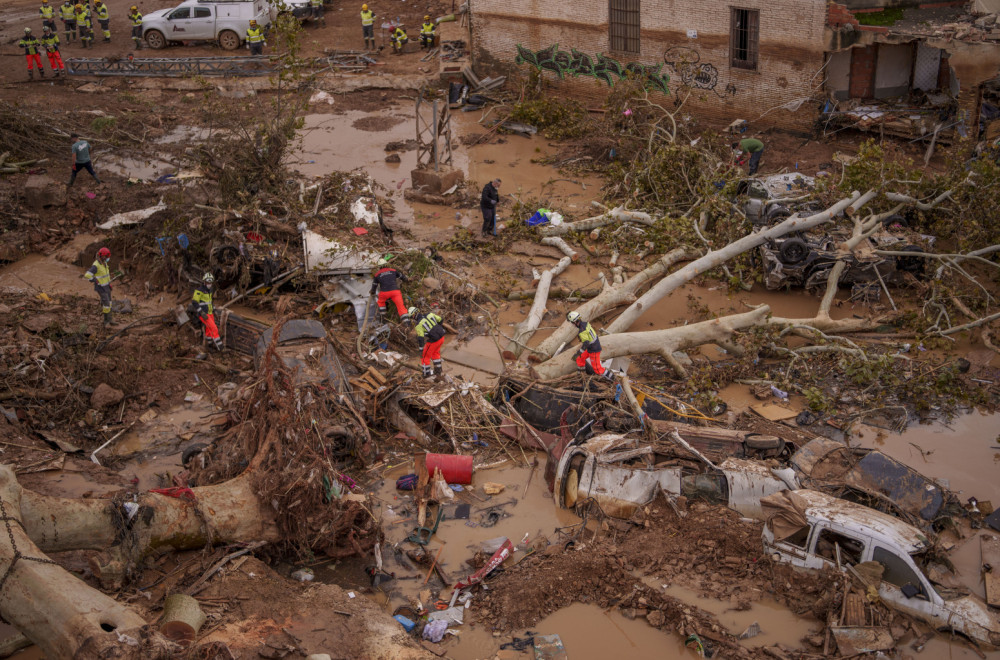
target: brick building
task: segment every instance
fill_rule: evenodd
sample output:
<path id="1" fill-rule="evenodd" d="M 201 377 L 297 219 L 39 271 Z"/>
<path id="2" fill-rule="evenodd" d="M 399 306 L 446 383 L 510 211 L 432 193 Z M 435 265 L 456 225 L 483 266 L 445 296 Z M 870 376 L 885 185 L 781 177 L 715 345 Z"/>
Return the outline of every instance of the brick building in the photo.
<path id="1" fill-rule="evenodd" d="M 676 103 L 685 98 L 684 111 L 696 116 L 724 122 L 737 118 L 808 130 L 815 120 L 822 91 L 821 70 L 825 62 L 824 31 L 827 9 L 825 0 L 742 0 L 735 4 L 689 0 L 576 0 L 572 2 L 541 2 L 537 0 L 469 0 L 473 55 L 479 63 L 538 67 L 567 94 L 599 103 L 626 69 L 646 77 L 648 88 L 664 96 L 659 100 Z"/>

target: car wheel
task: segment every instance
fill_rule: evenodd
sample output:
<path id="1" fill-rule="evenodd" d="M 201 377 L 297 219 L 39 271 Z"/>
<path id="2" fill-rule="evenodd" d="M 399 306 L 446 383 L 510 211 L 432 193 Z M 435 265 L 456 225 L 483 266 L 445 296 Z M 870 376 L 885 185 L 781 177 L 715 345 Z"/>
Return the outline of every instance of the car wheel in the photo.
<path id="1" fill-rule="evenodd" d="M 156 30 L 152 30 L 146 33 L 145 38 L 146 42 L 151 49 L 158 50 L 163 49 L 167 43 L 163 34 Z"/>
<path id="2" fill-rule="evenodd" d="M 810 250 L 808 244 L 803 240 L 796 238 L 791 238 L 784 241 L 779 248 L 779 257 L 782 263 L 786 265 L 794 265 L 800 263 L 806 259 Z"/>
<path id="3" fill-rule="evenodd" d="M 717 401 L 712 404 L 709 410 L 709 414 L 714 417 L 717 417 L 726 413 L 728 409 L 728 404 L 723 401 Z"/>
<path id="4" fill-rule="evenodd" d="M 766 217 L 768 224 L 775 224 L 777 221 L 786 219 L 792 215 L 791 210 L 783 206 L 774 206 L 767 212 Z"/>
<path id="5" fill-rule="evenodd" d="M 921 257 L 897 257 L 896 266 L 898 270 L 911 273 L 918 276 L 923 274 L 927 260 Z M 924 252 L 922 247 L 914 245 L 908 245 L 901 248 L 900 251 L 905 252 Z"/>
<path id="6" fill-rule="evenodd" d="M 229 30 L 225 30 L 219 35 L 218 42 L 221 48 L 228 51 L 232 51 L 240 48 L 241 40 L 239 36 L 236 32 Z"/>
<path id="7" fill-rule="evenodd" d="M 182 454 L 181 461 L 183 466 L 187 467 L 188 463 L 196 456 L 208 447 L 205 443 L 195 443 L 184 450 Z"/>
<path id="8" fill-rule="evenodd" d="M 894 214 L 883 219 L 882 224 L 885 227 L 891 227 L 897 225 L 906 229 L 909 225 L 908 221 L 902 214 Z"/>

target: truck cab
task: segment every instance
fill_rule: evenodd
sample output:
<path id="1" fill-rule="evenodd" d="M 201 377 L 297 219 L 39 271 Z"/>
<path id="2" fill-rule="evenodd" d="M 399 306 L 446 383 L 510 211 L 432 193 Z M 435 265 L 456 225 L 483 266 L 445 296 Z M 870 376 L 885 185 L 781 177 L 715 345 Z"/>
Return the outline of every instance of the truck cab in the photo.
<path id="1" fill-rule="evenodd" d="M 150 12 L 143 17 L 142 28 L 143 37 L 151 49 L 161 49 L 172 43 L 199 41 L 215 41 L 225 50 L 236 50 L 243 44 L 250 20 L 255 20 L 260 27 L 265 28 L 270 24 L 272 8 L 268 0 L 186 0 L 176 7 Z"/>

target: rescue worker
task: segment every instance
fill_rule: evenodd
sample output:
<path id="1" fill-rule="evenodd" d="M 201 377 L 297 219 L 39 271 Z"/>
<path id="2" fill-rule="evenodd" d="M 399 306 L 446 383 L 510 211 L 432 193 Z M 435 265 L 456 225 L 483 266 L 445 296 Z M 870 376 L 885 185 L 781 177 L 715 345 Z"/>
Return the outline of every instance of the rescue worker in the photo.
<path id="1" fill-rule="evenodd" d="M 71 174 L 71 178 L 67 186 L 72 186 L 79 171 L 85 168 L 99 185 L 102 183 L 96 174 L 92 164 L 90 153 L 90 147 L 89 143 L 81 139 L 75 132 L 70 136 L 73 141 L 72 147 L 72 151 L 74 159 Z"/>
<path id="2" fill-rule="evenodd" d="M 136 5 L 131 5 L 128 17 L 132 26 L 131 31 L 131 37 L 134 43 L 136 50 L 141 49 L 143 45 L 142 26 L 143 17 Z"/>
<path id="3" fill-rule="evenodd" d="M 58 77 L 65 74 L 65 67 L 59 51 L 59 38 L 57 34 L 48 27 L 45 27 L 40 42 L 47 54 L 51 70 L 53 71 L 54 76 Z"/>
<path id="4" fill-rule="evenodd" d="M 424 22 L 421 27 L 420 36 L 420 40 L 421 48 L 431 48 L 434 44 L 436 36 L 436 23 L 432 22 L 430 15 L 425 15 Z"/>
<path id="5" fill-rule="evenodd" d="M 48 27 L 55 32 L 57 28 L 55 21 L 55 11 L 52 6 L 49 5 L 49 0 L 41 0 L 40 13 L 43 28 Z"/>
<path id="6" fill-rule="evenodd" d="M 41 43 L 33 36 L 30 28 L 25 28 L 23 38 L 18 42 L 18 46 L 23 49 L 26 57 L 29 79 L 33 79 L 34 75 L 33 67 L 37 65 L 41 78 L 45 77 L 42 61 L 40 55 Z"/>
<path id="7" fill-rule="evenodd" d="M 363 4 L 361 8 L 361 21 L 363 29 L 363 36 L 366 50 L 376 50 L 374 32 L 374 21 L 376 14 L 369 10 L 368 4 Z"/>
<path id="8" fill-rule="evenodd" d="M 111 275 L 109 265 L 111 253 L 107 247 L 101 247 L 98 252 L 94 263 L 83 275 L 87 280 L 92 281 L 100 300 L 104 326 L 108 328 L 112 324 Z"/>
<path id="9" fill-rule="evenodd" d="M 432 312 L 421 315 L 416 307 L 410 307 L 407 312 L 411 318 L 418 318 L 415 330 L 418 342 L 422 349 L 421 360 L 422 369 L 424 377 L 428 379 L 433 377 L 435 373 L 439 374 L 443 373 L 443 362 L 440 351 L 446 331 L 443 325 L 443 319 L 438 315 Z"/>
<path id="10" fill-rule="evenodd" d="M 247 45 L 250 50 L 251 55 L 263 55 L 263 48 L 266 44 L 264 37 L 264 33 L 255 20 L 250 20 L 246 37 Z"/>
<path id="11" fill-rule="evenodd" d="M 501 184 L 501 180 L 497 178 L 485 185 L 482 191 L 481 198 L 481 211 L 483 216 L 482 237 L 496 236 L 496 231 L 495 227 L 496 219 L 496 210 L 499 200 L 499 196 L 498 189 Z"/>
<path id="12" fill-rule="evenodd" d="M 106 4 L 103 3 L 102 0 L 96 0 L 94 7 L 94 14 L 101 27 L 103 35 L 103 42 L 111 42 L 110 21 L 109 9 Z"/>
<path id="13" fill-rule="evenodd" d="M 75 7 L 75 15 L 76 23 L 82 45 L 85 48 L 91 48 L 93 36 L 91 28 L 90 10 L 83 5 L 77 4 Z"/>
<path id="14" fill-rule="evenodd" d="M 405 46 L 408 41 L 408 36 L 401 26 L 390 26 L 390 41 L 394 51 L 397 55 L 401 55 Z"/>
<path id="15" fill-rule="evenodd" d="M 212 298 L 212 291 L 214 283 L 214 276 L 210 273 L 205 273 L 200 284 L 195 288 L 192 298 L 196 313 L 204 328 L 205 338 L 210 339 L 216 350 L 223 351 L 223 346 L 215 320 Z"/>
<path id="16" fill-rule="evenodd" d="M 605 375 L 605 370 L 600 361 L 601 346 L 597 333 L 590 324 L 584 320 L 578 312 L 572 311 L 567 314 L 567 320 L 579 330 L 578 337 L 582 345 L 576 356 L 576 364 L 579 370 L 585 370 L 588 359 L 595 374 L 600 375 Z"/>
<path id="17" fill-rule="evenodd" d="M 748 173 L 751 177 L 757 172 L 764 149 L 764 144 L 761 140 L 754 138 L 747 138 L 731 145 L 732 149 L 737 152 L 738 161 L 741 165 L 748 154 L 749 156 L 749 168 Z"/>
<path id="18" fill-rule="evenodd" d="M 77 32 L 75 8 L 71 0 L 66 0 L 60 8 L 60 15 L 61 19 L 64 24 L 65 36 L 68 43 L 76 39 Z"/>
<path id="19" fill-rule="evenodd" d="M 393 301 L 401 321 L 406 322 L 410 320 L 409 312 L 405 306 L 398 282 L 407 280 L 406 276 L 400 271 L 389 266 L 387 258 L 381 258 L 378 263 L 379 268 L 374 275 L 370 295 L 374 295 L 377 289 L 379 290 L 377 302 L 379 311 L 384 317 L 387 311 L 387 301 Z"/>
<path id="20" fill-rule="evenodd" d="M 318 27 L 320 21 L 325 27 L 324 4 L 323 0 L 310 0 L 311 16 L 312 20 L 316 23 L 316 27 Z"/>

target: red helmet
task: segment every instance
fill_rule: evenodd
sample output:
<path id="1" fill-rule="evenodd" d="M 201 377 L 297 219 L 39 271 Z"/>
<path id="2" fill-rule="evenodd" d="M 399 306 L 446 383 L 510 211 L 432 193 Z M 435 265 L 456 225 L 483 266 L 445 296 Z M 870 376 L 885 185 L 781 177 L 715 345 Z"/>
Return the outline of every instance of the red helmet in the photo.
<path id="1" fill-rule="evenodd" d="M 111 255 L 110 251 L 107 247 L 103 247 L 99 249 L 97 254 L 98 258 L 103 259 L 109 259 Z"/>

